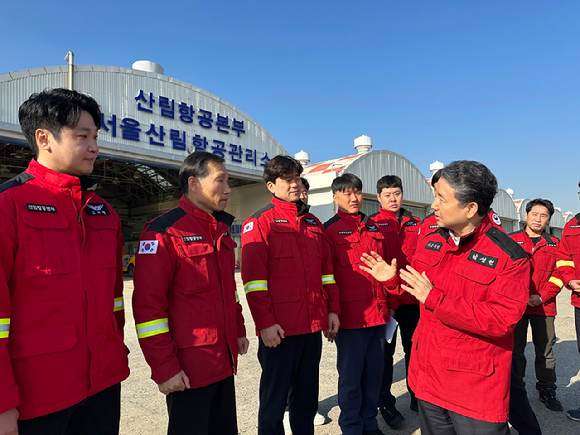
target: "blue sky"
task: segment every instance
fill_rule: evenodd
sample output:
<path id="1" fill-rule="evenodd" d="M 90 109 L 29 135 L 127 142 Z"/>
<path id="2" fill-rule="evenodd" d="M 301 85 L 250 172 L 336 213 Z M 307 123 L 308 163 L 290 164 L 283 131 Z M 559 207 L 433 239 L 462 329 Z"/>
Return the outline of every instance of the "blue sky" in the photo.
<path id="1" fill-rule="evenodd" d="M 62 0 L 56 4 L 36 0 L 3 4 L 2 34 L 3 38 L 0 73 L 62 63 L 67 50 L 75 51 L 75 63 L 130 67 L 135 60 L 148 59 L 162 64 L 166 74 L 207 90 L 237 106 L 263 125 L 292 154 L 304 149 L 310 153 L 313 162 L 354 154 L 353 139 L 365 133 L 373 138 L 374 149 L 388 149 L 408 157 L 425 175 L 434 159 L 447 163 L 458 158 L 483 161 L 497 176 L 501 187 L 515 189 L 515 198 L 547 197 L 563 210 L 580 211 L 577 192 L 580 179 L 580 2 L 564 0 L 554 1 L 479 0 L 435 1 L 390 0 L 351 2 L 343 1 L 194 1 L 154 2 L 149 0 L 84 3 Z"/>

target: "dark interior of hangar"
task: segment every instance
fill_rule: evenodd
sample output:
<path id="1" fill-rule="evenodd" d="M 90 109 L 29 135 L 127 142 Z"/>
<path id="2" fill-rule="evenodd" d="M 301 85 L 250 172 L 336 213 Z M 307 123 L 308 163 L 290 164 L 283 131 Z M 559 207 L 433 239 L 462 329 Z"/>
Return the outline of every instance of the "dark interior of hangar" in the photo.
<path id="1" fill-rule="evenodd" d="M 178 185 L 178 169 L 151 165 L 132 161 L 122 161 L 105 157 L 99 157 L 94 166 L 93 176 L 100 180 L 97 193 L 113 206 L 121 218 L 123 226 L 123 235 L 126 242 L 137 240 L 143 227 L 150 219 L 175 206 L 181 195 Z M 0 183 L 7 181 L 25 170 L 33 156 L 32 150 L 28 147 L 16 144 L 0 142 Z M 237 178 L 230 178 L 229 183 L 231 188 L 253 183 L 253 181 Z"/>

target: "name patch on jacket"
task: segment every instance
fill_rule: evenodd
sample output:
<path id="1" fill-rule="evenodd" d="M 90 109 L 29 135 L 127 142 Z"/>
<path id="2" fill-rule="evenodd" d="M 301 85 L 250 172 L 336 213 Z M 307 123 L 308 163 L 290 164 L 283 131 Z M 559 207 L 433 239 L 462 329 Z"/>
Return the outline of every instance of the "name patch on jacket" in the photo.
<path id="1" fill-rule="evenodd" d="M 571 225 L 570 228 L 580 228 L 580 225 Z"/>
<path id="2" fill-rule="evenodd" d="M 406 223 L 405 226 L 417 226 L 417 222 L 413 221 L 410 221 Z"/>
<path id="3" fill-rule="evenodd" d="M 351 231 L 339 231 L 338 234 L 341 235 L 350 235 L 354 233 Z"/>
<path id="4" fill-rule="evenodd" d="M 48 205 L 32 204 L 26 203 L 26 206 L 29 211 L 39 212 L 50 213 L 57 213 L 57 210 L 55 206 Z"/>
<path id="5" fill-rule="evenodd" d="M 203 235 L 189 235 L 187 236 L 182 236 L 183 243 L 184 242 L 196 242 L 203 241 Z"/>
<path id="6" fill-rule="evenodd" d="M 487 267 L 491 268 L 495 268 L 498 262 L 498 258 L 483 254 L 473 250 L 468 254 L 468 260 L 472 261 Z"/>
<path id="7" fill-rule="evenodd" d="M 377 226 L 375 225 L 367 225 L 367 227 L 370 233 L 371 232 L 377 232 L 379 231 Z"/>
<path id="8" fill-rule="evenodd" d="M 426 249 L 434 251 L 440 251 L 444 243 L 440 242 L 429 241 L 425 246 L 425 250 Z"/>
<path id="9" fill-rule="evenodd" d="M 555 243 L 547 243 L 547 245 L 545 246 L 552 247 L 557 247 L 557 244 Z"/>
<path id="10" fill-rule="evenodd" d="M 317 223 L 315 219 L 311 218 L 304 218 L 305 223 L 309 225 L 317 225 Z"/>
<path id="11" fill-rule="evenodd" d="M 517 241 L 518 244 L 523 245 L 524 243 L 524 241 Z"/>
<path id="12" fill-rule="evenodd" d="M 389 223 L 387 222 L 381 222 L 383 223 L 378 223 L 379 226 L 389 226 Z"/>
<path id="13" fill-rule="evenodd" d="M 436 224 L 434 225 L 428 225 L 430 226 L 427 228 L 431 229 L 435 229 L 440 227 Z"/>
<path id="14" fill-rule="evenodd" d="M 98 204 L 92 203 L 90 203 L 86 205 L 86 211 L 89 216 L 93 216 L 110 215 L 110 213 L 105 203 Z"/>
<path id="15" fill-rule="evenodd" d="M 278 219 L 274 218 L 273 221 L 276 223 L 288 223 L 290 222 L 286 219 Z"/>
<path id="16" fill-rule="evenodd" d="M 231 235 L 230 234 L 229 231 L 226 231 L 223 235 L 223 237 L 227 237 Z"/>

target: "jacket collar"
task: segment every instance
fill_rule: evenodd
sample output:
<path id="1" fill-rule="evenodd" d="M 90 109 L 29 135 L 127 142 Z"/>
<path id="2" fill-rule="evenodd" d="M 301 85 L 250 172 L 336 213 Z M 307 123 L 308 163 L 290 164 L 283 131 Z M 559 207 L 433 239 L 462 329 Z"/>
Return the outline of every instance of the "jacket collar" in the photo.
<path id="1" fill-rule="evenodd" d="M 341 210 L 337 210 L 337 215 L 342 219 L 349 222 L 353 222 L 357 224 L 357 226 L 361 224 L 362 221 L 362 223 L 366 222 L 367 218 L 365 214 L 361 212 L 357 213 L 356 215 L 343 212 Z"/>
<path id="2" fill-rule="evenodd" d="M 309 212 L 309 206 L 300 200 L 296 203 L 285 201 L 273 196 L 271 202 L 274 205 L 278 208 L 281 208 L 299 216 L 300 216 Z"/>
<path id="3" fill-rule="evenodd" d="M 474 240 L 476 240 L 489 229 L 493 225 L 488 215 L 486 215 L 480 224 L 471 232 L 459 238 L 459 247 L 463 246 L 469 243 Z M 450 230 L 446 228 L 440 228 L 436 231 L 442 236 L 449 242 L 450 236 Z M 452 240 L 451 242 L 455 247 L 455 244 Z"/>
<path id="4" fill-rule="evenodd" d="M 50 187 L 61 189 L 77 189 L 87 191 L 93 191 L 97 188 L 99 181 L 98 179 L 85 176 L 78 177 L 69 175 L 52 170 L 37 162 L 37 159 L 32 159 L 28 165 L 27 172 L 34 176 L 36 180 L 42 180 L 42 182 Z"/>
<path id="5" fill-rule="evenodd" d="M 179 207 L 188 213 L 194 215 L 196 219 L 205 220 L 211 222 L 219 222 L 223 223 L 229 227 L 233 222 L 235 218 L 234 216 L 224 211 L 217 211 L 210 214 L 200 208 L 194 204 L 183 194 L 179 202 Z"/>

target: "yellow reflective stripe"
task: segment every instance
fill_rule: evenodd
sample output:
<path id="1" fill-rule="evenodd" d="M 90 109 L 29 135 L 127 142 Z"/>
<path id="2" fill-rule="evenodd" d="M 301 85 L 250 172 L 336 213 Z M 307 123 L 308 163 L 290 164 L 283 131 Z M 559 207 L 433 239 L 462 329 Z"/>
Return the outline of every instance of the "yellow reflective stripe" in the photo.
<path id="1" fill-rule="evenodd" d="M 114 299 L 114 312 L 124 310 L 124 301 L 123 297 L 119 297 Z"/>
<path id="2" fill-rule="evenodd" d="M 336 284 L 336 282 L 334 276 L 335 275 L 322 275 L 322 283 L 325 284 Z"/>
<path id="3" fill-rule="evenodd" d="M 168 318 L 163 318 L 165 319 L 160 319 L 142 323 L 136 325 L 137 333 L 139 339 L 157 335 L 162 333 L 169 332 L 168 323 Z"/>
<path id="4" fill-rule="evenodd" d="M 553 276 L 552 275 L 549 279 L 549 283 L 550 282 L 556 285 L 561 288 L 563 287 L 563 281 Z"/>
<path id="5" fill-rule="evenodd" d="M 235 291 L 236 303 L 238 303 L 240 299 L 239 300 L 239 296 L 237 290 Z"/>
<path id="6" fill-rule="evenodd" d="M 6 338 L 9 336 L 10 324 L 10 318 L 3 318 L 1 319 L 0 320 L 0 338 Z"/>
<path id="7" fill-rule="evenodd" d="M 557 269 L 559 267 L 569 266 L 567 267 L 575 267 L 574 262 L 572 261 L 560 260 L 556 262 L 556 265 Z"/>
<path id="8" fill-rule="evenodd" d="M 268 289 L 268 284 L 267 280 L 257 280 L 255 281 L 251 281 L 245 284 L 244 287 L 245 293 L 247 294 L 254 291 L 267 291 Z"/>

